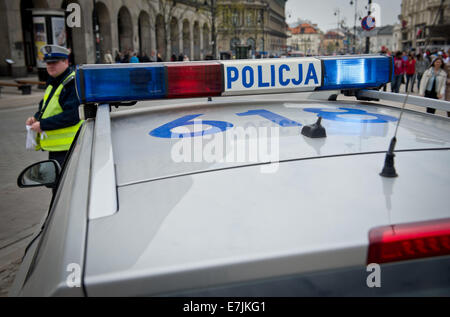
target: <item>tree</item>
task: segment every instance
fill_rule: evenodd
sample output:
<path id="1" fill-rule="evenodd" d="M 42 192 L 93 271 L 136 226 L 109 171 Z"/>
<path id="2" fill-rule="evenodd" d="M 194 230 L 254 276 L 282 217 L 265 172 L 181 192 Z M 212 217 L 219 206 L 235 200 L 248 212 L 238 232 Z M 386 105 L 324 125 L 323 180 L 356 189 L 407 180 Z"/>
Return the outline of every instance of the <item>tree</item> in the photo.
<path id="1" fill-rule="evenodd" d="M 327 52 L 327 54 L 331 54 L 335 52 L 336 48 L 336 47 L 333 41 L 329 41 L 326 48 Z"/>
<path id="2" fill-rule="evenodd" d="M 234 35 L 234 38 L 238 38 L 238 34 L 244 20 L 245 5 L 241 1 L 233 0 L 224 1 L 222 0 L 206 0 L 200 8 L 201 12 L 206 15 L 210 22 L 212 31 L 213 53 L 213 58 L 216 58 L 217 45 L 219 33 L 222 37 L 226 37 L 229 35 Z"/>
<path id="3" fill-rule="evenodd" d="M 163 29 L 163 33 L 159 36 L 155 32 L 157 42 L 159 37 L 162 37 L 163 43 L 163 48 L 159 48 L 160 50 L 163 49 L 162 59 L 167 61 L 168 49 L 169 45 L 168 35 L 171 34 L 170 29 L 172 24 L 172 20 L 175 16 L 175 12 L 180 14 L 176 14 L 181 21 L 186 13 L 192 9 L 192 7 L 198 7 L 198 2 L 194 1 L 184 0 L 158 0 L 157 5 L 157 11 L 159 13 L 154 24 L 151 28 L 156 28 L 156 25 L 160 25 Z M 149 6 L 153 6 L 152 5 L 155 1 L 147 0 Z M 176 30 L 176 35 L 179 36 L 178 27 Z M 162 20 L 158 20 L 160 16 Z M 158 42 L 156 44 L 158 48 Z"/>

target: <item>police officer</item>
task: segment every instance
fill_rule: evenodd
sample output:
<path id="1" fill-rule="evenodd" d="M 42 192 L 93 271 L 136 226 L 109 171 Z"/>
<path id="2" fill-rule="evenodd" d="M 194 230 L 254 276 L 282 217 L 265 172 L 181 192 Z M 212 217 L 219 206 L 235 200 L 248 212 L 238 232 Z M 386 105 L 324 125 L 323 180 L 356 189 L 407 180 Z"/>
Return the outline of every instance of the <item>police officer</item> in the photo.
<path id="1" fill-rule="evenodd" d="M 49 159 L 57 160 L 62 167 L 67 153 L 82 122 L 79 117 L 78 112 L 79 101 L 76 94 L 75 85 L 75 74 L 69 67 L 69 57 L 70 51 L 63 47 L 55 45 L 46 45 L 40 50 L 43 52 L 48 74 L 50 75 L 46 85 L 47 87 L 43 99 L 39 104 L 39 110 L 34 116 L 27 119 L 25 124 L 31 126 L 31 129 L 37 132 L 37 145 L 36 150 L 45 150 L 49 152 Z"/>

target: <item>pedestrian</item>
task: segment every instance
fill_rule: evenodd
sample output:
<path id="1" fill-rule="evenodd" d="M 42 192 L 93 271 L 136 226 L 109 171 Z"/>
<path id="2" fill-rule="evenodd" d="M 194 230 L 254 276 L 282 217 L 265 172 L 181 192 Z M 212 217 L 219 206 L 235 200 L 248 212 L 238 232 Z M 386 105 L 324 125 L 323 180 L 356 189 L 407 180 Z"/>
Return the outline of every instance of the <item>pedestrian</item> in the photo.
<path id="1" fill-rule="evenodd" d="M 130 58 L 129 51 L 128 49 L 123 52 L 125 53 L 122 53 L 122 56 L 121 63 L 129 63 Z"/>
<path id="2" fill-rule="evenodd" d="M 444 63 L 447 64 L 450 62 L 450 47 L 447 52 L 446 56 L 444 60 Z"/>
<path id="3" fill-rule="evenodd" d="M 177 58 L 175 54 L 172 54 L 171 57 L 170 61 L 173 62 L 177 61 Z"/>
<path id="4" fill-rule="evenodd" d="M 399 51 L 395 54 L 394 61 L 394 77 L 391 84 L 391 91 L 397 93 L 399 93 L 400 88 L 402 80 L 404 68 L 403 67 L 402 53 Z"/>
<path id="5" fill-rule="evenodd" d="M 140 62 L 137 56 L 137 54 L 135 51 L 133 54 L 132 52 L 132 57 L 130 59 L 130 63 L 138 63 Z"/>
<path id="6" fill-rule="evenodd" d="M 382 46 L 381 53 L 381 54 L 386 56 L 390 56 L 390 53 L 388 49 L 384 46 Z M 386 83 L 382 85 L 383 91 L 385 91 L 386 93 L 387 87 L 387 83 Z"/>
<path id="7" fill-rule="evenodd" d="M 184 58 L 182 53 L 180 53 L 178 57 L 178 61 L 183 61 Z"/>
<path id="8" fill-rule="evenodd" d="M 107 50 L 106 54 L 104 56 L 104 60 L 105 64 L 110 64 L 114 63 L 113 57 L 112 56 L 111 51 Z"/>
<path id="9" fill-rule="evenodd" d="M 450 62 L 449 62 L 445 64 L 445 70 L 447 74 L 446 84 L 446 88 L 445 99 L 446 101 L 450 101 Z M 450 111 L 447 111 L 447 117 L 450 117 Z M 450 53 L 450 48 L 449 50 L 449 55 Z"/>
<path id="10" fill-rule="evenodd" d="M 116 50 L 115 59 L 115 61 L 116 63 L 120 63 L 122 58 L 121 54 L 120 52 Z"/>
<path id="11" fill-rule="evenodd" d="M 424 59 L 427 60 L 428 64 L 431 64 L 431 52 L 428 48 L 428 51 L 427 49 L 424 55 Z"/>
<path id="12" fill-rule="evenodd" d="M 444 65 L 442 57 L 436 57 L 431 64 L 431 65 L 425 72 L 422 79 L 423 79 L 420 88 L 420 95 L 430 98 L 437 99 L 442 99 L 445 95 L 447 76 L 446 72 L 444 70 Z M 435 109 L 427 107 L 427 112 L 433 114 L 435 113 Z"/>
<path id="13" fill-rule="evenodd" d="M 146 52 L 144 52 L 141 60 L 142 63 L 146 63 L 150 62 L 150 58 L 148 56 Z"/>
<path id="14" fill-rule="evenodd" d="M 184 55 L 183 61 L 190 61 L 189 57 L 187 56 L 189 55 Z"/>
<path id="15" fill-rule="evenodd" d="M 159 52 L 157 54 L 157 62 L 163 62 L 163 61 Z"/>
<path id="16" fill-rule="evenodd" d="M 154 49 L 153 51 L 152 49 L 150 59 L 151 62 L 156 62 L 157 60 L 156 54 Z"/>
<path id="17" fill-rule="evenodd" d="M 46 90 L 43 98 L 39 104 L 38 112 L 33 116 L 26 120 L 26 125 L 31 126 L 31 129 L 37 132 L 37 143 L 36 150 L 44 150 L 49 152 L 49 159 L 57 160 L 61 167 L 63 165 L 68 151 L 82 122 L 79 117 L 78 112 L 79 103 L 75 87 L 75 73 L 69 67 L 68 56 L 69 58 L 69 50 L 63 47 L 55 45 L 47 45 L 41 48 L 49 77 L 46 84 Z"/>
<path id="18" fill-rule="evenodd" d="M 412 52 L 408 55 L 408 59 L 405 66 L 406 78 L 406 83 L 405 92 L 408 92 L 409 83 L 411 83 L 411 87 L 410 88 L 411 92 L 415 92 L 413 90 L 415 78 L 415 76 L 416 68 L 415 70 L 416 61 Z"/>
<path id="19" fill-rule="evenodd" d="M 418 92 L 420 89 L 420 85 L 423 74 L 427 69 L 429 67 L 429 63 L 428 62 L 423 56 L 423 54 L 419 54 L 421 53 L 417 54 L 416 69 L 417 86 Z"/>

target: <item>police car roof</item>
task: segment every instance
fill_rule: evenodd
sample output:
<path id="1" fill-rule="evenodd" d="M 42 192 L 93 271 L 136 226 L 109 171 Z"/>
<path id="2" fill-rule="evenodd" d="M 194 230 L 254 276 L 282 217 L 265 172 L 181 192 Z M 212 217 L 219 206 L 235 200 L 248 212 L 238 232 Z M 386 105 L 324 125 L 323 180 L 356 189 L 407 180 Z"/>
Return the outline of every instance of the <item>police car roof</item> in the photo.
<path id="1" fill-rule="evenodd" d="M 88 295 L 154 295 L 237 282 L 329 269 L 335 269 L 365 264 L 368 244 L 367 239 L 369 230 L 376 226 L 448 217 L 448 206 L 443 202 L 450 189 L 450 154 L 448 150 L 450 139 L 450 129 L 447 119 L 410 111 L 404 113 L 397 136 L 396 165 L 400 178 L 388 179 L 379 176 L 390 139 L 394 132 L 396 122 L 354 123 L 323 119 L 322 124 L 327 128 L 327 139 L 310 139 L 300 135 L 300 126 L 280 127 L 279 146 L 280 164 L 276 173 L 261 173 L 261 165 L 241 167 L 247 163 L 175 163 L 171 156 L 172 148 L 179 139 L 163 138 L 150 134 L 155 129 L 186 115 L 201 114 L 202 120 L 217 120 L 231 122 L 234 127 L 222 133 L 230 133 L 237 127 L 279 127 L 276 123 L 257 115 L 235 115 L 252 110 L 263 109 L 304 125 L 316 122 L 317 113 L 305 111 L 306 108 L 323 108 L 333 112 L 342 107 L 367 111 L 369 120 L 376 114 L 399 117 L 399 109 L 353 102 L 298 101 L 295 94 L 283 98 L 276 96 L 255 97 L 252 101 L 224 99 L 181 107 L 169 106 L 112 113 L 112 136 L 117 175 L 119 211 L 112 216 L 91 220 L 89 227 L 85 281 Z"/>
<path id="2" fill-rule="evenodd" d="M 359 153 L 386 152 L 394 132 L 400 112 L 398 108 L 354 101 L 339 101 L 335 102 L 308 100 L 301 94 L 282 94 L 278 95 L 228 97 L 215 98 L 212 102 L 198 101 L 184 106 L 180 100 L 171 106 L 158 106 L 157 102 L 139 102 L 143 108 L 112 113 L 111 130 L 118 186 L 129 185 L 135 183 L 155 180 L 166 177 L 219 169 L 227 167 L 248 165 L 248 162 L 235 162 L 223 155 L 224 162 L 207 163 L 202 155 L 199 162 L 192 161 L 184 162 L 173 157 L 176 144 L 180 142 L 180 138 L 167 138 L 152 132 L 161 127 L 182 117 L 196 115 L 195 120 L 209 120 L 226 122 L 234 126 L 225 131 L 211 136 L 203 137 L 203 146 L 214 141 L 215 137 L 231 137 L 240 138 L 249 136 L 239 134 L 236 128 L 243 128 L 247 132 L 256 131 L 252 138 L 271 138 L 270 130 L 266 136 L 260 128 L 279 128 L 279 157 L 280 161 Z M 406 110 L 401 121 L 397 137 L 398 141 L 396 151 L 441 148 L 448 148 L 450 144 L 450 127 L 448 119 Z M 300 134 L 302 127 L 316 122 L 318 115 L 324 116 L 325 112 L 332 113 L 322 120 L 322 125 L 326 128 L 327 137 L 323 139 L 311 139 Z M 283 126 L 273 121 L 280 120 L 276 115 L 294 123 Z M 252 114 L 241 115 L 246 111 L 256 111 Z M 205 124 L 204 129 L 211 127 Z"/>

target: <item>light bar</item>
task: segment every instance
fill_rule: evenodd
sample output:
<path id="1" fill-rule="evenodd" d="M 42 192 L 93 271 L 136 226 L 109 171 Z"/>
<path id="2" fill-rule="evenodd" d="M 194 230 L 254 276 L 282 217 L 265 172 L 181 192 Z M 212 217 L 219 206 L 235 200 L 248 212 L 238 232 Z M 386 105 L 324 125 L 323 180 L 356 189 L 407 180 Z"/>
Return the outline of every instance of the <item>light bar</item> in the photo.
<path id="1" fill-rule="evenodd" d="M 344 57 L 322 58 L 324 66 L 324 79 L 323 84 L 320 90 L 367 88 L 374 88 L 379 87 L 384 84 L 391 81 L 393 74 L 393 62 L 391 58 L 387 58 L 384 56 L 373 56 L 369 57 L 361 57 L 357 58 L 351 57 Z"/>
<path id="2" fill-rule="evenodd" d="M 98 65 L 88 65 L 78 66 L 76 73 L 77 93 L 81 103 L 102 102 L 133 101 L 138 100 L 156 99 L 165 98 L 167 93 L 166 82 L 165 78 L 166 72 L 164 65 L 157 65 L 139 64 L 136 66 L 132 66 L 125 64 L 115 64 L 114 66 Z"/>
<path id="3" fill-rule="evenodd" d="M 379 263 L 377 264 L 438 256 L 450 255 L 450 218 L 432 221 L 411 223 L 380 227 L 370 230 L 369 235 L 369 242 L 370 242 L 367 260 L 367 263 Z"/>
<path id="4" fill-rule="evenodd" d="M 275 59 L 263 59 L 197 62 L 153 63 L 129 64 L 87 65 L 78 66 L 76 72 L 77 92 L 81 103 L 108 103 L 168 98 L 186 98 L 216 96 L 227 96 L 274 93 L 298 92 L 320 90 L 357 89 L 378 87 L 391 80 L 393 68 L 392 57 L 378 55 L 370 56 L 314 57 Z"/>
<path id="5" fill-rule="evenodd" d="M 212 62 L 208 63 L 189 63 L 187 66 L 186 63 L 167 63 L 168 84 L 168 98 L 204 97 L 205 96 L 220 96 L 222 92 L 222 65 L 217 62 Z"/>

